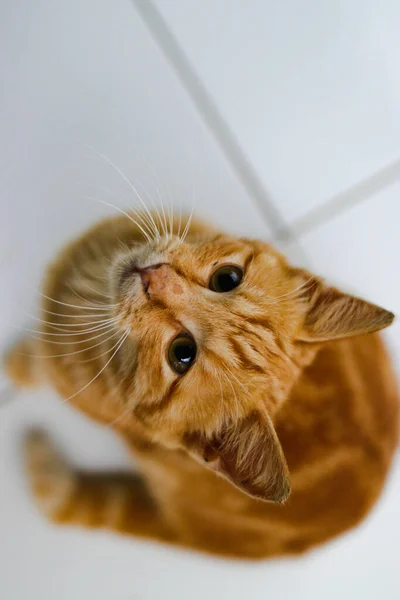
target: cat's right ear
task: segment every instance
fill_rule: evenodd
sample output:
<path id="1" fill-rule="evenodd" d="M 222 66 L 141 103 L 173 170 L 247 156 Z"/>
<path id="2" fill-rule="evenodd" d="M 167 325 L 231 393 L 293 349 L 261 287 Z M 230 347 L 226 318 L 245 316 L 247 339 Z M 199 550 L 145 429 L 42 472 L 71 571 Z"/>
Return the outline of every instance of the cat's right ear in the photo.
<path id="1" fill-rule="evenodd" d="M 311 342 L 321 342 L 370 333 L 380 330 L 390 325 L 393 321 L 395 315 L 383 308 L 329 286 L 322 280 L 307 273 L 299 270 L 298 273 L 303 273 L 304 281 L 301 297 L 305 304 L 306 311 L 305 318 L 297 337 L 298 341 Z"/>
<path id="2" fill-rule="evenodd" d="M 210 438 L 198 432 L 191 433 L 185 437 L 184 444 L 187 450 L 199 461 L 249 495 L 262 500 L 280 503 L 284 503 L 290 492 L 290 478 L 287 464 L 279 441 L 273 425 L 268 415 L 255 412 L 230 425 L 223 427 L 221 431 Z"/>

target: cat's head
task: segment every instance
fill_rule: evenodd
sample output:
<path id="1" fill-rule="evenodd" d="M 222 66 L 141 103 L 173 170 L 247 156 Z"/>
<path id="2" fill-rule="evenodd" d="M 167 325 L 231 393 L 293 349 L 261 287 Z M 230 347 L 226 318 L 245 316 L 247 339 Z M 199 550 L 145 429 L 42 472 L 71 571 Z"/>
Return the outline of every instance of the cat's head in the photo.
<path id="1" fill-rule="evenodd" d="M 188 236 L 183 243 L 178 237 L 165 238 L 121 253 L 112 269 L 111 284 L 122 326 L 129 334 L 118 355 L 117 366 L 121 392 L 131 409 L 129 416 L 143 426 L 151 439 L 169 446 L 183 448 L 246 492 L 261 499 L 282 502 L 287 498 L 290 488 L 288 468 L 273 425 L 274 412 L 285 399 L 304 366 L 314 354 L 320 342 L 375 331 L 392 323 L 393 315 L 383 309 L 330 288 L 319 279 L 302 270 L 290 267 L 284 257 L 266 243 L 204 231 L 200 234 Z"/>

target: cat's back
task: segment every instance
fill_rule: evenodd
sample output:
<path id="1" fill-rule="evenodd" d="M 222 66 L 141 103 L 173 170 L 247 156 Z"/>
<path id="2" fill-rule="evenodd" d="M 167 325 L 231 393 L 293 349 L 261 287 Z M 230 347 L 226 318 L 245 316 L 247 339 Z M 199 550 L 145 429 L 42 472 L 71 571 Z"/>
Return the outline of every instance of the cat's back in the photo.
<path id="1" fill-rule="evenodd" d="M 177 504 L 185 516 L 195 522 L 199 531 L 210 538 L 230 540 L 232 553 L 244 551 L 257 558 L 302 552 L 331 538 L 358 524 L 372 508 L 382 490 L 398 440 L 399 420 L 399 403 L 395 379 L 385 347 L 379 335 L 370 335 L 326 345 L 303 374 L 275 419 L 275 425 L 290 469 L 292 492 L 286 503 L 282 505 L 254 500 L 183 453 L 158 449 L 146 450 L 136 447 L 135 452 L 141 456 L 154 487 L 165 495 L 163 502 L 175 514 Z"/>
<path id="2" fill-rule="evenodd" d="M 339 449 L 347 448 L 350 453 L 352 449 L 362 448 L 371 455 L 390 456 L 397 442 L 399 426 L 399 399 L 396 381 L 391 362 L 380 334 L 372 334 L 327 344 L 320 351 L 311 365 L 306 368 L 277 417 L 276 426 L 292 469 L 313 461 L 313 456 L 321 458 L 323 454 Z"/>
<path id="3" fill-rule="evenodd" d="M 319 352 L 314 362 L 304 372 L 278 416 L 276 422 L 277 431 L 287 459 L 292 479 L 292 494 L 283 511 L 273 508 L 276 518 L 281 517 L 286 524 L 306 530 L 299 537 L 298 550 L 336 534 L 358 523 L 371 508 L 382 490 L 398 440 L 399 428 L 399 400 L 395 376 L 384 344 L 380 335 L 374 334 L 328 344 Z"/>

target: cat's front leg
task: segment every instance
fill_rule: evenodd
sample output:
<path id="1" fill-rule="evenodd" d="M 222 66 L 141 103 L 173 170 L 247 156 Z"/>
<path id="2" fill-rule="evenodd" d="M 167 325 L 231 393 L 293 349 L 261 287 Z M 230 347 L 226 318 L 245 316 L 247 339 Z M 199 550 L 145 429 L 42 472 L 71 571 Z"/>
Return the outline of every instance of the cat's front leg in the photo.
<path id="1" fill-rule="evenodd" d="M 25 464 L 30 486 L 37 504 L 43 514 L 53 522 L 99 528 L 106 528 L 140 537 L 155 539 L 166 542 L 174 542 L 174 536 L 165 523 L 156 504 L 149 494 L 141 476 L 134 473 L 91 473 L 76 471 L 65 461 L 46 434 L 40 431 L 32 431 L 26 436 L 24 446 Z"/>

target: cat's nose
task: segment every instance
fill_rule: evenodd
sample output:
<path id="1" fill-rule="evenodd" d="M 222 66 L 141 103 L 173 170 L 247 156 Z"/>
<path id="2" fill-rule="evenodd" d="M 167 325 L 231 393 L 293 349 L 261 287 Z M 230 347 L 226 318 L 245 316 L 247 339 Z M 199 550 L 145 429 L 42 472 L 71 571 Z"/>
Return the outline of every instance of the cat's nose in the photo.
<path id="1" fill-rule="evenodd" d="M 165 294 L 170 286 L 170 284 L 176 276 L 176 273 L 170 265 L 164 263 L 160 264 L 154 265 L 142 269 L 138 269 L 144 290 L 148 296 L 159 296 Z"/>

